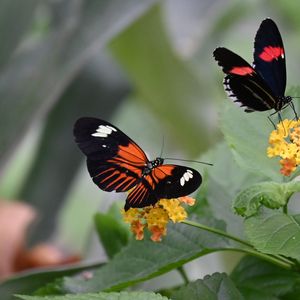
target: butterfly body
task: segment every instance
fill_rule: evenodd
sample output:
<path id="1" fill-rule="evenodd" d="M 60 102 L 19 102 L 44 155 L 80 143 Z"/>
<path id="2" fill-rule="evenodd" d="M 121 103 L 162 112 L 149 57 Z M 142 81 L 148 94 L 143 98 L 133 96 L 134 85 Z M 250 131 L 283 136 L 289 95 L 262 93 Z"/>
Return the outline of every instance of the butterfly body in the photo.
<path id="1" fill-rule="evenodd" d="M 101 189 L 105 191 L 125 192 L 129 191 L 125 206 L 125 211 L 131 207 L 142 207 L 155 204 L 159 199 L 166 198 L 175 198 L 187 195 L 195 191 L 200 185 L 202 181 L 200 173 L 193 169 L 182 166 L 169 164 L 164 164 L 164 159 L 159 157 L 154 160 L 149 160 L 144 152 L 138 145 L 119 129 L 106 121 L 94 118 L 81 118 L 74 124 L 74 132 L 75 140 L 81 150 L 87 157 L 87 165 L 89 173 L 96 185 Z"/>
<path id="2" fill-rule="evenodd" d="M 265 19 L 261 24 L 257 32 L 254 44 L 254 59 L 253 66 L 247 63 L 244 59 L 227 48 L 222 47 L 216 48 L 213 54 L 215 59 L 222 68 L 225 74 L 224 83 L 224 88 L 230 98 L 237 104 L 245 108 L 245 112 L 264 111 L 274 109 L 276 113 L 280 111 L 292 101 L 292 97 L 285 96 L 286 80 L 286 72 L 285 51 L 280 33 L 274 21 L 270 19 Z"/>

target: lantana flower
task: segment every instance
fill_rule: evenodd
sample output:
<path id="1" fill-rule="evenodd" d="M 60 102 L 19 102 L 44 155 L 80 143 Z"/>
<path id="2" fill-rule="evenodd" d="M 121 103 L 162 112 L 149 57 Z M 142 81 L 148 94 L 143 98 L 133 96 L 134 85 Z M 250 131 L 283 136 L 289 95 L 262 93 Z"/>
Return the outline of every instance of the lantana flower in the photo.
<path id="1" fill-rule="evenodd" d="M 300 120 L 291 120 L 285 119 L 277 125 L 277 129 L 272 131 L 269 138 L 269 143 L 270 145 L 267 149 L 267 154 L 270 158 L 279 156 L 281 159 L 279 162 L 281 166 L 281 173 L 286 176 L 290 176 L 292 172 L 294 172 L 300 163 Z"/>
<path id="2" fill-rule="evenodd" d="M 141 208 L 131 208 L 128 210 L 122 212 L 125 222 L 131 224 L 131 230 L 135 235 L 137 240 L 142 240 L 144 237 L 144 230 L 147 228 L 151 233 L 151 240 L 155 242 L 161 241 L 162 237 L 166 235 L 167 231 L 167 225 L 170 220 L 174 223 L 181 222 L 187 218 L 187 214 L 182 204 L 194 205 L 195 201 L 193 198 L 187 196 L 178 198 L 170 199 L 161 199 L 153 206 L 149 206 Z"/>

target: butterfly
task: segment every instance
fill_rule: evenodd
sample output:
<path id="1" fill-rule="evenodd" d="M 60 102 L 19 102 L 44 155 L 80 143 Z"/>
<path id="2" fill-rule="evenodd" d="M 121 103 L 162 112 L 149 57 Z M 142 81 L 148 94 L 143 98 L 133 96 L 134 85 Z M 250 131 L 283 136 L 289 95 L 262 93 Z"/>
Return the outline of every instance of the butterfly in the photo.
<path id="1" fill-rule="evenodd" d="M 222 47 L 217 48 L 213 53 L 215 59 L 222 68 L 223 71 L 226 75 L 223 82 L 225 90 L 232 101 L 245 108 L 245 112 L 263 111 L 274 109 L 277 113 L 290 104 L 296 115 L 291 96 L 285 96 L 286 80 L 286 64 L 284 47 L 280 33 L 274 21 L 268 18 L 263 20 L 256 34 L 254 45 L 254 61 L 252 66 L 246 62 L 243 58 L 231 51 Z"/>
<path id="2" fill-rule="evenodd" d="M 100 119 L 88 117 L 78 119 L 74 126 L 74 132 L 75 140 L 81 150 L 87 157 L 87 167 L 90 175 L 97 186 L 104 191 L 124 192 L 129 191 L 125 206 L 125 211 L 134 206 L 139 208 L 155 204 L 160 199 L 165 198 L 169 199 L 185 196 L 195 191 L 201 184 L 202 178 L 199 172 L 191 168 L 170 164 L 164 164 L 164 159 L 159 157 L 154 160 L 150 161 L 143 150 L 137 144 L 118 128 L 110 123 Z"/>

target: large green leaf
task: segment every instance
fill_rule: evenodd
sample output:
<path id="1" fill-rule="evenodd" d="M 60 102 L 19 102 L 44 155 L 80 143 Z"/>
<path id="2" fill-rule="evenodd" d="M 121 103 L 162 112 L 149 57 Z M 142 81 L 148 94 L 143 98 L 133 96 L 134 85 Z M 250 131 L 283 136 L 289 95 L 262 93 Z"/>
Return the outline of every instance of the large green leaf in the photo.
<path id="1" fill-rule="evenodd" d="M 293 291 L 300 283 L 300 276 L 298 272 L 289 271 L 254 257 L 247 256 L 243 258 L 235 268 L 230 276 L 231 278 L 246 300 L 274 300 Z"/>
<path id="2" fill-rule="evenodd" d="M 234 201 L 233 206 L 236 212 L 240 215 L 248 217 L 254 215 L 259 209 L 263 205 L 267 207 L 272 209 L 276 209 L 286 205 L 292 194 L 296 192 L 300 192 L 300 182 L 294 181 L 287 183 L 264 182 L 253 185 L 251 187 L 247 188 L 240 193 L 238 195 Z"/>
<path id="3" fill-rule="evenodd" d="M 16 299 L 12 296 L 15 294 L 24 294 L 31 293 L 41 286 L 45 285 L 49 282 L 61 277 L 66 276 L 70 276 L 78 273 L 84 271 L 88 271 L 100 266 L 100 264 L 84 264 L 77 266 L 66 266 L 57 268 L 54 270 L 53 268 L 49 269 L 44 269 L 36 271 L 26 272 L 11 278 L 5 281 L 0 284 L 0 290 L 1 300 L 11 300 Z"/>
<path id="4" fill-rule="evenodd" d="M 31 296 L 18 295 L 19 300 L 20 299 L 27 300 L 166 300 L 169 298 L 150 292 L 123 292 L 119 293 L 104 293 L 92 294 L 72 295 L 58 296 L 50 297 L 52 296 L 47 297 Z"/>
<path id="5" fill-rule="evenodd" d="M 235 286 L 231 279 L 224 273 L 215 273 L 210 276 L 209 275 L 205 276 L 203 280 L 200 279 L 181 288 L 177 291 L 173 293 L 171 298 L 174 300 L 192 299 L 211 300 L 243 300 L 243 297 Z"/>
<path id="6" fill-rule="evenodd" d="M 24 132 L 38 117 L 42 118 L 48 110 L 57 100 L 72 80 L 86 63 L 102 49 L 110 39 L 125 28 L 148 9 L 157 0 L 146 0 L 138 2 L 131 0 L 106 0 L 100 1 L 96 0 L 86 1 L 68 1 L 68 12 L 63 22 L 51 30 L 41 39 L 24 47 L 16 53 L 1 74 L 0 95 L 0 110 L 2 114 L 0 125 L 1 130 L 0 139 L 0 157 L 2 163 L 7 161 L 6 155 L 10 154 L 13 147 L 24 136 Z M 6 30 L 12 30 L 9 26 Z"/>
<path id="7" fill-rule="evenodd" d="M 221 115 L 221 129 L 224 134 L 225 139 L 233 154 L 237 162 L 242 168 L 257 173 L 255 174 L 266 176 L 266 177 L 275 181 L 282 181 L 282 175 L 280 175 L 278 161 L 267 157 L 267 151 L 269 135 L 273 129 L 271 123 L 268 119 L 269 112 L 265 113 L 257 112 L 247 114 L 239 107 L 233 104 L 229 101 L 224 101 L 224 103 Z"/>
<path id="8" fill-rule="evenodd" d="M 62 282 L 60 289 L 55 285 L 53 291 L 55 294 L 59 291 L 66 293 L 72 293 L 95 292 L 105 290 L 117 290 L 141 281 L 149 279 L 165 273 L 180 266 L 189 261 L 206 254 L 228 248 L 235 247 L 226 239 L 217 235 L 182 224 L 168 225 L 168 233 L 161 243 L 155 243 L 150 240 L 148 235 L 144 241 L 139 241 L 133 240 L 105 266 L 94 272 L 93 277 L 89 280 L 85 280 L 81 278 L 65 278 Z M 223 223 L 209 218 L 206 222 L 213 227 L 222 227 Z M 46 286 L 44 290 L 48 293 L 52 286 Z M 39 289 L 39 294 L 43 294 L 43 289 Z M 206 220 L 202 219 L 203 223 Z"/>
<path id="9" fill-rule="evenodd" d="M 202 97 L 205 88 L 201 86 L 201 82 L 191 71 L 184 62 L 175 55 L 172 49 L 163 25 L 161 12 L 159 7 L 155 7 L 142 18 L 112 42 L 111 48 L 125 68 L 136 87 L 139 98 L 172 130 L 173 135 L 176 139 L 178 145 L 181 145 L 192 154 L 198 154 L 208 146 L 208 142 L 211 141 L 211 128 L 208 124 L 209 115 L 207 111 L 211 103 L 206 97 Z"/>
<path id="10" fill-rule="evenodd" d="M 100 240 L 105 250 L 107 255 L 111 258 L 120 251 L 123 247 L 127 245 L 129 238 L 129 232 L 128 228 L 126 228 L 125 224 L 120 221 L 114 217 L 110 214 L 97 213 L 94 218 L 97 232 Z"/>
<path id="11" fill-rule="evenodd" d="M 217 218 L 226 221 L 227 231 L 238 236 L 243 236 L 243 221 L 239 216 L 235 215 L 232 209 L 232 201 L 240 191 L 252 184 L 258 182 L 263 179 L 262 177 L 240 168 L 235 161 L 232 154 L 225 143 L 220 143 L 214 150 L 210 151 L 210 155 L 204 160 L 211 161 L 214 165 L 211 167 L 207 168 L 206 180 L 207 186 L 206 196 L 213 214 Z"/>
<path id="12" fill-rule="evenodd" d="M 291 216 L 283 213 L 264 210 L 257 215 L 251 217 L 245 220 L 245 231 L 250 241 L 257 250 L 270 254 L 282 255 L 300 260 L 300 215 Z"/>

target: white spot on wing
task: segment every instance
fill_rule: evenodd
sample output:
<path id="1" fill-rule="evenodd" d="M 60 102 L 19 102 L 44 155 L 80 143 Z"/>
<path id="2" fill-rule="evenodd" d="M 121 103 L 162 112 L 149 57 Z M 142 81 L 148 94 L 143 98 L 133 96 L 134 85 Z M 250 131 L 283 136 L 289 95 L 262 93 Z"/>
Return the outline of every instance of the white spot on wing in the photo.
<path id="1" fill-rule="evenodd" d="M 185 181 L 189 181 L 190 177 L 189 178 L 189 174 L 187 171 L 186 174 L 185 172 L 183 176 Z"/>
<path id="2" fill-rule="evenodd" d="M 114 127 L 107 125 L 106 127 L 110 129 L 111 129 L 111 130 L 116 132 L 117 131 Z"/>
<path id="3" fill-rule="evenodd" d="M 96 132 L 90 135 L 97 137 L 106 137 L 112 133 L 114 131 L 116 132 L 117 130 L 111 126 L 107 125 L 100 125 L 96 130 Z"/>
<path id="4" fill-rule="evenodd" d="M 188 182 L 192 177 L 193 179 L 193 172 L 191 170 L 187 169 L 187 170 L 180 179 L 180 182 L 181 186 L 184 186 L 185 182 Z"/>
<path id="5" fill-rule="evenodd" d="M 183 186 L 184 186 L 185 182 L 185 181 L 184 177 L 181 177 L 180 181 L 180 185 Z"/>

